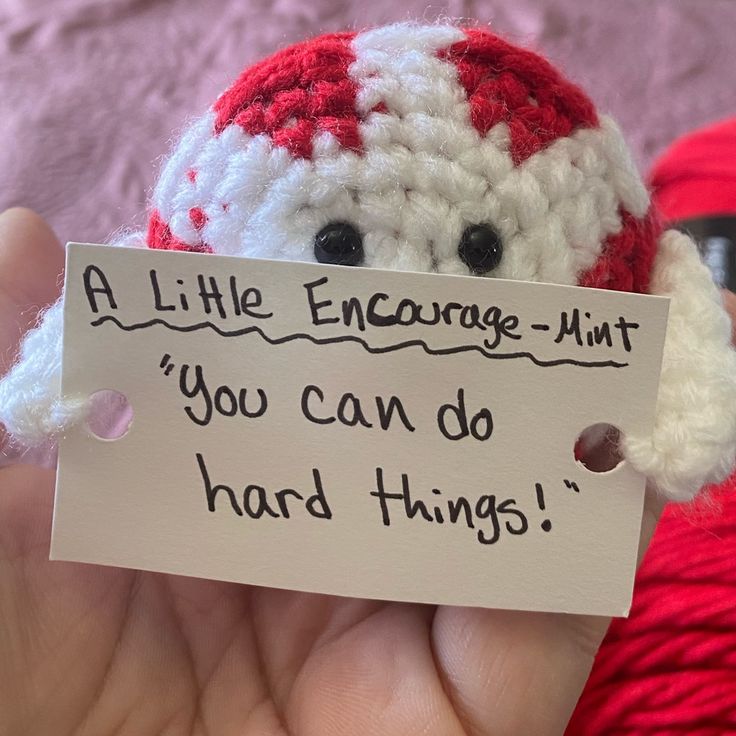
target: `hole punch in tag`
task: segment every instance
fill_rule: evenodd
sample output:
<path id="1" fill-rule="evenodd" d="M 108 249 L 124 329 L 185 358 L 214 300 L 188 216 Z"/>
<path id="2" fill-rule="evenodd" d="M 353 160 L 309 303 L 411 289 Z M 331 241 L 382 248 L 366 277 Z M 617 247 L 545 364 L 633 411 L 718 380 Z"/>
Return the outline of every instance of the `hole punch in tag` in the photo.
<path id="1" fill-rule="evenodd" d="M 100 440 L 113 441 L 120 439 L 128 432 L 133 420 L 133 410 L 125 395 L 112 389 L 102 389 L 92 394 L 89 398 L 89 412 L 86 420 L 87 426 L 92 435 Z"/>
<path id="2" fill-rule="evenodd" d="M 61 441 L 51 557 L 285 588 L 365 598 L 621 616 L 630 605 L 644 493 L 644 478 L 608 450 L 616 432 L 646 435 L 652 428 L 668 305 L 664 298 L 553 285 L 73 244 L 69 245 L 65 295 L 63 393 L 80 396 L 108 388 L 106 424 L 72 428 Z M 610 468 L 590 459 L 612 459 Z"/>
<path id="3" fill-rule="evenodd" d="M 588 427 L 579 435 L 575 447 L 576 460 L 588 470 L 593 473 L 606 473 L 615 470 L 624 460 L 620 450 L 620 443 L 623 435 L 618 428 L 610 424 L 604 423 L 598 423 Z"/>

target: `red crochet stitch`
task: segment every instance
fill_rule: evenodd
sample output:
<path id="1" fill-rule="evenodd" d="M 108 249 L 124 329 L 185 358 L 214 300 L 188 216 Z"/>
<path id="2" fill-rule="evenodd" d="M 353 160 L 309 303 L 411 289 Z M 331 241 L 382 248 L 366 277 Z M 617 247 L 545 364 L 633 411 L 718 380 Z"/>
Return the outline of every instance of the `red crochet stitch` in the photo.
<path id="1" fill-rule="evenodd" d="M 198 231 L 202 229 L 206 223 L 208 218 L 206 214 L 202 208 L 198 207 L 192 207 L 189 211 L 189 217 L 192 224 Z"/>
<path id="2" fill-rule="evenodd" d="M 225 127 L 233 123 L 241 126 L 250 135 L 269 133 L 275 145 L 286 147 L 296 158 L 307 158 L 311 157 L 313 137 L 322 130 L 332 133 L 344 148 L 360 152 L 361 147 L 355 103 L 357 88 L 348 75 L 348 67 L 356 59 L 349 44 L 355 33 L 340 33 L 327 35 L 289 47 L 246 70 L 229 90 L 218 99 L 214 106 L 216 114 L 215 132 L 219 134 Z"/>
<path id="3" fill-rule="evenodd" d="M 173 236 L 169 227 L 163 220 L 158 212 L 154 210 L 151 214 L 146 237 L 146 241 L 149 247 L 154 249 L 171 250 L 191 251 L 196 252 L 211 252 L 211 249 L 205 243 L 201 242 L 197 244 L 189 244 Z"/>
<path id="4" fill-rule="evenodd" d="M 595 265 L 580 278 L 579 285 L 588 287 L 639 293 L 647 293 L 649 285 L 650 275 L 661 229 L 660 224 L 652 211 L 643 219 L 637 219 L 627 212 L 622 211 L 622 228 L 619 233 L 608 237 L 604 244 L 602 252 Z"/>
<path id="5" fill-rule="evenodd" d="M 593 104 L 578 87 L 568 82 L 544 59 L 533 52 L 515 47 L 490 32 L 478 29 L 465 29 L 467 39 L 454 44 L 439 55 L 457 66 L 460 85 L 465 89 L 471 109 L 471 123 L 483 136 L 499 122 L 506 122 L 509 128 L 513 161 L 517 165 L 558 138 L 566 137 L 579 127 L 595 127 L 599 123 Z"/>

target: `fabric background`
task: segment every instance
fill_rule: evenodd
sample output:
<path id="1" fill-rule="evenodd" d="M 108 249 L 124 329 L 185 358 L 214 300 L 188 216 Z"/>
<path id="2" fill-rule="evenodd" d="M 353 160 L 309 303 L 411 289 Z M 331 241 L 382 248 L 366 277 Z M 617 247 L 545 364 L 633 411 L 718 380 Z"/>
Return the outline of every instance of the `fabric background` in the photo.
<path id="1" fill-rule="evenodd" d="M 320 32 L 414 18 L 432 20 L 439 16 L 461 17 L 487 23 L 510 39 L 542 51 L 588 91 L 600 108 L 619 118 L 642 168 L 675 137 L 694 127 L 736 112 L 736 97 L 728 79 L 733 65 L 733 29 L 736 25 L 736 1 L 723 0 L 450 0 L 444 5 L 409 0 L 189 0 L 0 0 L 0 209 L 16 203 L 34 207 L 50 220 L 62 240 L 103 241 L 121 227 L 140 226 L 147 195 L 154 181 L 159 160 L 186 119 L 202 112 L 243 67 L 283 45 Z"/>
<path id="2" fill-rule="evenodd" d="M 736 96 L 733 89 L 733 29 L 736 25 L 736 0 L 455 0 L 428 6 L 425 0 L 113 0 L 0 0 L 0 209 L 16 204 L 31 206 L 48 218 L 62 240 L 104 241 L 120 228 L 142 226 L 146 198 L 153 184 L 160 159 L 188 117 L 200 114 L 244 67 L 285 44 L 316 33 L 414 18 L 432 20 L 442 15 L 486 22 L 511 40 L 540 50 L 587 90 L 600 109 L 613 114 L 621 123 L 642 169 L 675 138 L 693 128 L 736 113 Z M 608 672 L 601 669 L 601 679 L 591 682 L 570 733 L 606 733 L 610 722 L 622 724 L 625 710 L 635 719 L 646 710 L 634 684 L 630 701 L 606 688 Z M 620 622 L 608 640 L 613 648 L 627 623 Z M 599 667 L 618 666 L 609 655 Z"/>

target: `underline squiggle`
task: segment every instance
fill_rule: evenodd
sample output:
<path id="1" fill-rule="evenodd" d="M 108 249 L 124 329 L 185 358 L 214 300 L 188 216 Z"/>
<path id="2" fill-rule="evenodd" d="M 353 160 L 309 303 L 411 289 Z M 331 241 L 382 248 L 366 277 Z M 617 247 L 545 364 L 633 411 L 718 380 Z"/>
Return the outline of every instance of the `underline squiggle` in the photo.
<path id="1" fill-rule="evenodd" d="M 187 325 L 174 325 L 161 318 L 154 318 L 147 321 L 126 325 L 113 316 L 106 315 L 90 322 L 91 326 L 98 327 L 106 323 L 112 323 L 122 330 L 128 332 L 145 329 L 158 325 L 173 331 L 187 333 L 209 328 L 223 337 L 239 337 L 255 332 L 267 343 L 276 346 L 297 340 L 306 340 L 317 345 L 324 345 L 351 342 L 359 344 L 370 354 L 385 354 L 411 347 L 419 347 L 428 355 L 439 356 L 471 352 L 476 352 L 489 359 L 502 360 L 525 358 L 540 367 L 551 367 L 563 365 L 592 368 L 624 368 L 630 364 L 611 360 L 605 361 L 585 361 L 569 358 L 564 358 L 549 360 L 541 359 L 527 351 L 503 353 L 492 352 L 477 344 L 455 346 L 444 348 L 432 348 L 422 340 L 417 339 L 409 340 L 382 347 L 371 346 L 366 340 L 357 336 L 347 335 L 320 338 L 304 333 L 296 333 L 277 338 L 270 337 L 259 327 L 255 325 L 231 330 L 224 329 L 208 321 Z"/>

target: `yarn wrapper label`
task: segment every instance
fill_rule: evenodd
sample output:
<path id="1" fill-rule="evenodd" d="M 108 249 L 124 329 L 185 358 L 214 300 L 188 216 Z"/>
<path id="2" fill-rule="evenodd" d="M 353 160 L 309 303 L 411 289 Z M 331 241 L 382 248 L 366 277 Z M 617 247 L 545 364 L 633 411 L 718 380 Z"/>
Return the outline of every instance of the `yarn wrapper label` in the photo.
<path id="1" fill-rule="evenodd" d="M 101 439 L 95 417 L 70 429 L 61 440 L 51 551 L 52 559 L 80 561 L 274 587 L 365 598 L 529 610 L 625 616 L 630 606 L 646 480 L 624 461 L 608 472 L 595 473 L 580 462 L 580 431 L 603 422 L 643 437 L 652 430 L 669 301 L 664 298 L 567 286 L 80 244 L 68 245 L 64 317 L 63 395 L 82 398 L 110 389 L 128 398 L 132 419 L 103 403 L 96 419 L 120 424 L 118 439 Z"/>

